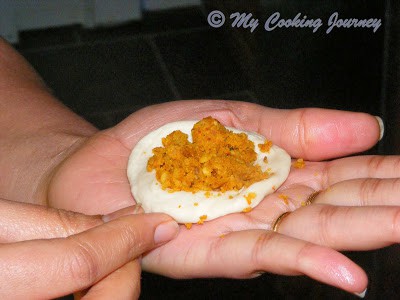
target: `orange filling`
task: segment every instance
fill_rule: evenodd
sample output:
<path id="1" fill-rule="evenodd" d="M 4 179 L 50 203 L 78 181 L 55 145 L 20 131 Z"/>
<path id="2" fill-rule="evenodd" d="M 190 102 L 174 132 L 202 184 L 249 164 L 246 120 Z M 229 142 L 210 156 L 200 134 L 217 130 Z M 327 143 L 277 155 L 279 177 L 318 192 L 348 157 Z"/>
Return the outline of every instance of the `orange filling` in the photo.
<path id="1" fill-rule="evenodd" d="M 261 152 L 266 153 L 268 153 L 270 150 L 273 144 L 271 141 L 266 140 L 264 143 L 265 144 L 259 144 L 258 146 Z"/>
<path id="2" fill-rule="evenodd" d="M 199 222 L 198 220 L 197 224 L 202 225 L 207 218 L 207 215 L 203 215 L 199 217 Z"/>
<path id="3" fill-rule="evenodd" d="M 305 163 L 303 159 L 301 158 L 300 158 L 296 160 L 297 161 L 293 163 L 293 167 L 296 168 L 301 169 L 305 167 Z"/>
<path id="4" fill-rule="evenodd" d="M 246 213 L 251 211 L 252 209 L 252 207 L 247 207 L 243 209 L 242 212 Z"/>
<path id="5" fill-rule="evenodd" d="M 216 191 L 223 192 L 231 190 L 239 190 L 269 177 L 269 173 L 262 171 L 260 166 L 255 164 L 258 155 L 254 150 L 254 143 L 250 141 L 245 133 L 234 133 L 228 130 L 215 119 L 208 117 L 195 124 L 191 132 L 193 142 L 188 142 L 188 135 L 177 130 L 162 139 L 162 147 L 153 148 L 153 156 L 148 160 L 147 171 L 155 170 L 157 179 L 160 183 L 162 188 L 171 192 L 180 191 L 196 192 L 201 191 Z M 262 152 L 269 148 L 271 143 L 267 142 L 260 147 Z"/>
<path id="6" fill-rule="evenodd" d="M 256 193 L 252 192 L 250 192 L 250 193 L 244 196 L 249 206 L 250 204 L 251 206 L 252 200 L 256 197 Z"/>
<path id="7" fill-rule="evenodd" d="M 287 204 L 289 203 L 288 199 L 289 197 L 287 195 L 283 194 L 279 194 L 279 196 L 278 197 L 283 200 L 284 203 Z"/>

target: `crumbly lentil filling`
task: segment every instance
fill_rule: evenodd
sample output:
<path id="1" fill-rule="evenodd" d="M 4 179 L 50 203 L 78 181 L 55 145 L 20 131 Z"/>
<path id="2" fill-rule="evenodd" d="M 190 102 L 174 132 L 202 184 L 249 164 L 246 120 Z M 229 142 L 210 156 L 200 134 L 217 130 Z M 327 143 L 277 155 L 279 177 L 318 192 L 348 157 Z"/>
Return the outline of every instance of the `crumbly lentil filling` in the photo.
<path id="1" fill-rule="evenodd" d="M 263 172 L 260 166 L 256 164 L 257 154 L 254 150 L 254 143 L 250 141 L 245 133 L 234 133 L 226 128 L 215 119 L 208 117 L 195 124 L 191 131 L 192 137 L 192 143 L 188 139 L 188 135 L 178 130 L 171 133 L 162 139 L 162 147 L 157 147 L 152 150 L 153 156 L 148 160 L 147 171 L 156 171 L 156 177 L 162 188 L 170 192 L 181 191 L 193 192 L 204 191 L 216 191 L 223 192 L 233 190 L 239 190 L 269 177 L 268 171 Z"/>

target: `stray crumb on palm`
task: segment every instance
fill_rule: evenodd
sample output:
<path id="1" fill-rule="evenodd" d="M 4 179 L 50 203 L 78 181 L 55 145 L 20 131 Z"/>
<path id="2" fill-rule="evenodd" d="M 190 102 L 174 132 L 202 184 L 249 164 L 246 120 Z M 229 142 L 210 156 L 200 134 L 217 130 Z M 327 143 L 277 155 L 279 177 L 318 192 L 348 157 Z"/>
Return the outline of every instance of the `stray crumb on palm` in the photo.
<path id="1" fill-rule="evenodd" d="M 301 169 L 305 167 L 305 163 L 303 159 L 301 158 L 300 158 L 296 160 L 297 161 L 293 163 L 293 167 L 299 169 Z"/>

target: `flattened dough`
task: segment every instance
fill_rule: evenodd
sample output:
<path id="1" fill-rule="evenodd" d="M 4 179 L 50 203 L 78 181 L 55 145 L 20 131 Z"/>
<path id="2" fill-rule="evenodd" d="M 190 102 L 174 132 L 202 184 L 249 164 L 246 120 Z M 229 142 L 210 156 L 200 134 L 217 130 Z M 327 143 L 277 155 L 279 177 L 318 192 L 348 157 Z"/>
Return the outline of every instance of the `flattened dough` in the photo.
<path id="1" fill-rule="evenodd" d="M 228 127 L 226 128 L 236 133 L 245 132 L 250 140 L 254 142 L 257 159 L 255 163 L 261 166 L 263 171 L 267 170 L 272 173 L 270 177 L 238 191 L 229 191 L 224 193 L 212 192 L 208 196 L 204 191 L 195 193 L 182 191 L 174 192 L 169 192 L 162 189 L 155 176 L 155 171 L 147 172 L 147 163 L 152 154 L 153 148 L 162 146 L 162 139 L 175 130 L 179 130 L 188 135 L 191 142 L 191 130 L 197 121 L 180 121 L 167 124 L 153 131 L 140 140 L 131 153 L 128 164 L 127 173 L 133 195 L 137 203 L 141 203 L 145 212 L 160 212 L 168 214 L 180 223 L 194 223 L 199 221 L 201 216 L 207 216 L 205 222 L 231 213 L 242 212 L 250 207 L 253 208 L 259 204 L 265 196 L 273 192 L 285 181 L 289 173 L 291 164 L 291 158 L 284 150 L 275 145 L 272 146 L 268 153 L 262 153 L 257 145 L 265 143 L 265 138 L 259 134 L 243 131 Z M 255 194 L 250 205 L 246 199 L 250 192 Z M 265 155 L 268 162 L 264 163 Z"/>

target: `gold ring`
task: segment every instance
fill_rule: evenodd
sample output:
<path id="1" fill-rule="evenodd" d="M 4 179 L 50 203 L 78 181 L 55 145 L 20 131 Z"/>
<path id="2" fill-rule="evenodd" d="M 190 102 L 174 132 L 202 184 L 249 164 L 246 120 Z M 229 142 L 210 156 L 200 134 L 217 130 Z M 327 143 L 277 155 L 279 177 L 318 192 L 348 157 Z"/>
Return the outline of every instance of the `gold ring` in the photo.
<path id="1" fill-rule="evenodd" d="M 307 199 L 305 203 L 305 206 L 307 206 L 313 203 L 318 195 L 319 195 L 321 191 L 316 191 L 312 193 Z"/>
<path id="2" fill-rule="evenodd" d="M 274 223 L 272 227 L 272 230 L 275 232 L 279 231 L 278 230 L 278 228 L 280 224 L 286 216 L 287 216 L 292 212 L 288 211 L 284 213 L 279 216 Z"/>

